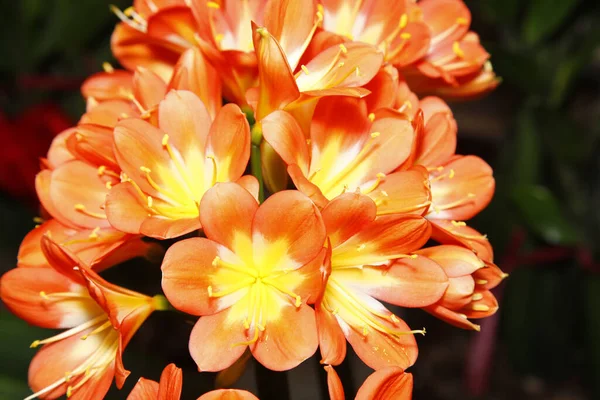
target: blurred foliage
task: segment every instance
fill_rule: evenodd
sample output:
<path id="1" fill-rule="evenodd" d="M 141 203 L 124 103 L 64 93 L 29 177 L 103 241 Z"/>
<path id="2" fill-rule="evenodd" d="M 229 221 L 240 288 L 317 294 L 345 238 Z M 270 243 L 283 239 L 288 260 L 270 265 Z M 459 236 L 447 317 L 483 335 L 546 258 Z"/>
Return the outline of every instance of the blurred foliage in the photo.
<path id="1" fill-rule="evenodd" d="M 492 95 L 495 101 L 511 103 L 513 113 L 506 122 L 507 130 L 494 167 L 497 184 L 497 196 L 481 219 L 498 255 L 498 264 L 517 258 L 516 265 L 505 265 L 511 273 L 502 305 L 502 337 L 513 365 L 521 374 L 541 377 L 553 383 L 584 378 L 584 386 L 593 387 L 594 398 L 600 398 L 600 315 L 600 278 L 598 264 L 600 252 L 600 220 L 598 211 L 600 166 L 597 154 L 600 146 L 600 97 L 599 92 L 600 2 L 581 0 L 481 0 L 467 2 L 474 14 L 474 28 L 482 37 L 496 71 L 504 79 L 500 89 Z M 516 249 L 509 239 L 519 230 L 525 230 L 525 239 Z M 516 257 L 519 253 L 530 256 Z"/>

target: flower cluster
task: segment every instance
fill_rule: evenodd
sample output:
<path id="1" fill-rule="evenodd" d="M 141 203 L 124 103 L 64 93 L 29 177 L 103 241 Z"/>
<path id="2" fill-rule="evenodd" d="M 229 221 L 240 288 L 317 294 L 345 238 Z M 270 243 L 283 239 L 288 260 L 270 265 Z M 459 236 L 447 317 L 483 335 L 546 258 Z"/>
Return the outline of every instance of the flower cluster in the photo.
<path id="1" fill-rule="evenodd" d="M 415 334 L 425 334 L 425 329 L 414 330 L 383 304 L 421 309 L 460 328 L 480 330 L 472 320 L 492 315 L 499 307 L 491 291 L 505 276 L 493 262 L 493 251 L 486 237 L 464 223 L 485 208 L 495 191 L 491 167 L 478 157 L 456 154 L 457 124 L 444 98 L 472 98 L 493 89 L 498 83 L 487 53 L 469 27 L 472 18 L 462 0 L 214 0 L 135 0 L 132 8 L 112 11 L 120 18 L 110 45 L 123 70 L 104 63 L 104 71 L 90 77 L 81 88 L 88 107 L 78 124 L 55 137 L 35 182 L 42 209 L 41 222 L 22 242 L 16 267 L 1 278 L 0 296 L 10 310 L 34 326 L 67 330 L 47 339 L 34 341 L 32 348 L 43 345 L 30 364 L 29 383 L 36 398 L 53 399 L 65 394 L 78 399 L 103 399 L 114 378 L 120 388 L 128 374 L 120 357 L 131 338 L 152 311 L 173 308 L 198 317 L 188 347 L 200 371 L 224 371 L 249 354 L 270 370 L 292 370 L 320 349 L 332 399 L 345 398 L 333 367 L 344 361 L 348 345 L 374 371 L 355 398 L 411 398 L 413 375 L 404 371 L 416 362 L 418 350 Z M 98 273 L 136 256 L 159 261 L 166 243 L 172 243 L 161 262 L 163 295 L 150 297 L 108 283 Z M 169 364 L 158 383 L 141 378 L 129 399 L 180 399 L 182 371 Z M 203 394 L 202 399 L 234 398 L 255 399 L 249 392 L 221 390 Z"/>

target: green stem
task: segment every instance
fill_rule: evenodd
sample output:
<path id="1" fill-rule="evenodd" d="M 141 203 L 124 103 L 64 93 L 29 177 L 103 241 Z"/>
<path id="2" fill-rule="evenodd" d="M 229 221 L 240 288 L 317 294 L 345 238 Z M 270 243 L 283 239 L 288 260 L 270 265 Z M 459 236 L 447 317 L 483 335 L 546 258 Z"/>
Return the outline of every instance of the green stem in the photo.
<path id="1" fill-rule="evenodd" d="M 264 200 L 264 186 L 262 172 L 261 156 L 260 149 L 260 145 L 252 144 L 251 151 L 251 171 L 252 175 L 256 177 L 258 181 L 259 185 L 259 201 L 261 204 Z"/>
<path id="2" fill-rule="evenodd" d="M 264 200 L 264 181 L 262 173 L 262 169 L 261 154 L 260 146 L 262 141 L 262 129 L 260 124 L 255 124 L 251 130 L 251 155 L 250 159 L 251 165 L 251 171 L 252 175 L 256 177 L 258 181 L 259 185 L 259 203 L 262 203 Z"/>

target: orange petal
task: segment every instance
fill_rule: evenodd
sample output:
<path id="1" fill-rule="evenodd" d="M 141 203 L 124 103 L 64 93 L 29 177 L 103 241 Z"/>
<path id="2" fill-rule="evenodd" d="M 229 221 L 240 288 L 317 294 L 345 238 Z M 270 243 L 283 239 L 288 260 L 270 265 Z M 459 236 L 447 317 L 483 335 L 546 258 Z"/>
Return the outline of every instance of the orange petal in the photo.
<path id="1" fill-rule="evenodd" d="M 176 243 L 167 250 L 161 267 L 163 275 L 162 280 L 162 287 L 165 294 L 174 307 L 189 314 L 200 315 L 215 314 L 233 305 L 241 297 L 237 292 L 223 297 L 210 297 L 208 289 L 210 285 L 216 293 L 220 286 L 232 281 L 236 282 L 246 277 L 234 271 L 224 270 L 219 265 L 213 262 L 217 256 L 230 262 L 239 262 L 238 258 L 226 248 L 210 240 L 203 238 L 191 238 Z M 243 323 L 239 322 L 240 331 Z"/>
<path id="2" fill-rule="evenodd" d="M 283 0 L 281 1 L 271 1 L 266 3 L 264 15 L 265 26 L 279 44 L 287 58 L 292 71 L 295 70 L 301 57 L 309 43 L 316 28 L 316 5 L 314 1 L 292 0 Z"/>
<path id="3" fill-rule="evenodd" d="M 440 301 L 439 304 L 449 309 L 456 310 L 470 303 L 475 287 L 475 283 L 473 277 L 469 275 L 463 276 L 449 279 L 449 285 L 443 297 Z"/>
<path id="4" fill-rule="evenodd" d="M 292 179 L 297 189 L 310 198 L 317 206 L 321 208 L 326 206 L 329 202 L 318 187 L 312 183 L 305 177 L 300 169 L 297 165 L 293 164 L 288 166 L 288 173 Z"/>
<path id="5" fill-rule="evenodd" d="M 158 400 L 159 383 L 145 378 L 140 378 L 128 396 L 126 400 Z M 175 399 L 178 400 L 178 397 Z"/>
<path id="6" fill-rule="evenodd" d="M 134 85 L 134 91 L 133 93 L 136 99 L 144 109 L 149 111 L 155 109 L 155 108 L 165 96 L 167 92 L 167 86 L 164 80 L 155 73 L 148 69 L 143 67 L 138 67 L 135 72 L 133 77 Z"/>
<path id="7" fill-rule="evenodd" d="M 456 124 L 452 116 L 445 113 L 437 113 L 430 117 L 426 124 L 423 137 L 419 144 L 417 151 L 418 153 L 415 163 L 431 168 L 436 168 L 448 162 L 455 153 L 457 137 Z"/>
<path id="8" fill-rule="evenodd" d="M 44 235 L 41 240 L 41 249 L 50 266 L 70 280 L 79 284 L 85 284 L 85 281 L 78 272 L 75 271 L 75 267 L 79 267 L 84 266 L 83 262 L 70 250 L 54 241 L 50 236 Z"/>
<path id="9" fill-rule="evenodd" d="M 50 185 L 52 177 L 52 170 L 41 170 L 36 176 L 35 181 L 36 193 L 43 209 L 60 223 L 65 226 L 77 228 L 75 224 L 67 218 L 62 215 L 50 196 Z"/>
<path id="10" fill-rule="evenodd" d="M 73 134 L 69 136 L 66 142 L 68 150 L 79 159 L 98 167 L 102 166 L 116 172 L 120 171 L 120 169 L 114 155 L 113 146 L 113 128 L 91 124 L 79 124 Z"/>
<path id="11" fill-rule="evenodd" d="M 101 103 L 88 110 L 81 118 L 79 122 L 81 124 L 94 124 L 112 128 L 123 118 L 138 117 L 139 115 L 139 110 L 130 101 L 118 100 L 110 100 Z"/>
<path id="12" fill-rule="evenodd" d="M 366 196 L 355 193 L 345 193 L 333 199 L 322 211 L 323 222 L 324 221 L 328 236 L 331 241 L 331 246 L 334 248 L 343 243 L 369 225 L 375 218 L 377 210 L 375 203 Z"/>
<path id="13" fill-rule="evenodd" d="M 444 245 L 440 246 L 435 246 L 423 249 L 416 252 L 418 254 L 431 259 L 440 265 L 444 270 L 448 277 L 453 278 L 470 275 L 479 269 L 484 267 L 484 263 L 470 250 L 459 246 Z"/>
<path id="14" fill-rule="evenodd" d="M 391 313 L 380 303 L 374 299 L 357 291 L 352 291 L 352 296 L 361 301 L 350 308 L 350 304 L 333 302 L 328 305 L 337 309 L 336 317 L 348 341 L 361 360 L 375 370 L 389 366 L 399 366 L 403 368 L 407 368 L 415 363 L 418 353 L 416 341 L 407 324 L 397 318 L 391 320 Z M 371 314 L 368 319 L 377 325 L 378 329 L 368 326 L 360 316 L 367 314 L 376 311 L 377 315 Z M 390 315 L 385 319 L 378 315 Z M 356 310 L 359 303 L 361 310 Z"/>
<path id="15" fill-rule="evenodd" d="M 219 183 L 209 190 L 203 197 L 200 207 L 200 219 L 205 233 L 208 238 L 217 242 L 223 245 L 236 253 L 242 253 L 240 246 L 244 243 L 243 240 L 249 240 L 252 232 L 252 222 L 258 208 L 258 203 L 254 197 L 246 190 L 239 185 L 234 183 Z"/>
<path id="16" fill-rule="evenodd" d="M 258 61 L 259 79 L 260 83 L 259 88 L 259 99 L 256 112 L 256 119 L 259 121 L 275 110 L 281 109 L 299 97 L 299 91 L 285 54 L 282 48 L 273 36 L 264 28 L 259 28 L 254 22 L 252 26 L 254 46 Z"/>
<path id="17" fill-rule="evenodd" d="M 278 294 L 269 293 L 270 297 L 269 302 L 281 302 L 280 314 L 275 318 L 268 318 L 264 335 L 269 340 L 260 340 L 250 346 L 253 356 L 264 366 L 275 371 L 285 371 L 293 368 L 313 355 L 317 349 L 318 343 L 317 329 L 314 310 L 304 303 L 298 309 L 286 299 L 281 298 Z"/>
<path id="18" fill-rule="evenodd" d="M 111 39 L 111 49 L 115 57 L 121 65 L 130 70 L 134 70 L 139 66 L 145 67 L 153 71 L 166 81 L 168 81 L 172 75 L 173 67 L 176 64 L 179 53 L 168 48 L 164 44 L 154 39 L 149 38 L 146 33 L 138 31 L 124 23 L 120 23 L 116 26 Z"/>
<path id="19" fill-rule="evenodd" d="M 0 282 L 0 297 L 8 309 L 20 318 L 31 324 L 45 328 L 60 329 L 74 327 L 104 313 L 88 295 L 85 287 L 65 278 L 65 276 L 51 268 L 45 268 L 19 268 L 11 270 L 4 274 Z M 55 298 L 51 297 L 53 293 L 73 293 L 72 298 Z M 75 297 L 78 293 L 81 297 Z"/>
<path id="20" fill-rule="evenodd" d="M 464 329 L 480 331 L 480 325 L 475 324 L 468 320 L 466 315 L 458 312 L 453 311 L 439 304 L 435 304 L 424 308 L 424 310 L 436 317 L 454 326 Z"/>
<path id="21" fill-rule="evenodd" d="M 461 156 L 451 161 L 444 166 L 444 170 L 433 172 L 430 179 L 433 204 L 428 217 L 434 219 L 446 219 L 465 220 L 473 217 L 489 204 L 494 192 L 495 184 L 491 167 L 483 160 L 475 156 Z M 435 178 L 447 173 L 447 177 L 436 180 Z"/>
<path id="22" fill-rule="evenodd" d="M 327 380 L 329 396 L 331 400 L 345 400 L 345 396 L 343 388 L 341 381 L 338 376 L 334 369 L 331 365 L 325 365 L 325 369 L 327 373 Z"/>
<path id="23" fill-rule="evenodd" d="M 317 323 L 319 342 L 320 351 L 323 364 L 338 365 L 342 363 L 346 355 L 346 340 L 344 334 L 337 321 L 334 315 L 320 305 L 316 307 L 315 315 Z"/>
<path id="24" fill-rule="evenodd" d="M 502 282 L 502 280 L 509 276 L 505 273 L 493 263 L 486 262 L 485 267 L 478 270 L 473 274 L 473 278 L 478 281 L 478 289 L 483 289 L 490 290 L 494 288 Z"/>
<path id="25" fill-rule="evenodd" d="M 217 182 L 230 181 L 234 181 L 241 177 L 247 166 L 250 156 L 250 130 L 248 122 L 245 115 L 236 104 L 226 104 L 219 112 L 210 129 L 206 152 L 208 156 L 213 156 L 215 160 L 217 170 L 215 174 Z"/>
<path id="26" fill-rule="evenodd" d="M 235 182 L 252 194 L 252 195 L 258 202 L 259 192 L 259 185 L 258 181 L 254 176 L 250 175 L 244 175 Z"/>
<path id="27" fill-rule="evenodd" d="M 383 61 L 383 54 L 375 47 L 367 44 L 355 42 L 349 42 L 342 45 L 332 46 L 320 53 L 304 67 L 310 73 L 300 72 L 296 79 L 296 84 L 300 91 L 319 96 L 319 91 L 335 88 L 356 88 L 365 85 L 378 73 Z"/>
<path id="28" fill-rule="evenodd" d="M 305 136 L 295 119 L 288 113 L 284 111 L 274 111 L 261 121 L 263 136 L 267 142 L 271 145 L 287 165 L 295 164 L 301 169 L 304 174 L 308 173 L 310 158 Z"/>
<path id="29" fill-rule="evenodd" d="M 286 256 L 300 266 L 314 259 L 324 245 L 326 236 L 325 227 L 320 212 L 308 197 L 297 191 L 282 191 L 271 196 L 263 203 L 256 213 L 252 225 L 253 241 L 263 240 L 268 243 L 287 242 Z M 291 268 L 290 264 L 284 268 Z"/>
<path id="30" fill-rule="evenodd" d="M 495 314 L 498 309 L 498 304 L 497 300 L 493 294 L 488 290 L 476 290 L 474 294 L 480 296 L 479 300 L 474 300 L 462 308 L 457 310 L 458 313 L 462 313 L 468 317 L 466 318 L 476 319 L 485 318 Z"/>
<path id="31" fill-rule="evenodd" d="M 355 400 L 366 400 L 387 399 L 408 400 L 412 399 L 413 381 L 412 374 L 404 372 L 402 368 L 392 366 L 377 371 L 370 375 L 359 389 Z"/>
<path id="32" fill-rule="evenodd" d="M 92 97 L 96 100 L 100 101 L 116 99 L 121 99 L 128 100 L 128 94 L 133 93 L 132 78 L 134 77 L 130 71 L 120 70 L 115 70 L 110 72 L 102 72 L 94 74 L 85 80 L 81 87 L 81 92 L 84 98 Z"/>
<path id="33" fill-rule="evenodd" d="M 53 204 L 60 206 L 60 214 L 76 225 L 87 228 L 104 227 L 110 226 L 103 208 L 108 190 L 104 180 L 100 177 L 97 169 L 81 161 L 77 160 L 62 165 L 52 172 L 50 187 L 50 194 Z"/>
<path id="34" fill-rule="evenodd" d="M 371 94 L 365 98 L 368 110 L 371 112 L 386 107 L 393 108 L 397 93 L 398 85 L 398 70 L 391 65 L 385 65 L 370 82 L 365 85 L 365 88 L 369 90 Z"/>
<path id="35" fill-rule="evenodd" d="M 435 220 L 432 224 L 432 238 L 440 243 L 447 244 L 460 245 L 472 250 L 481 260 L 488 262 L 493 262 L 493 249 L 486 236 L 480 233 L 474 229 L 468 226 L 463 222 L 444 220 Z"/>
<path id="36" fill-rule="evenodd" d="M 141 232 L 141 225 L 148 217 L 148 213 L 146 206 L 134 186 L 131 182 L 123 182 L 112 187 L 106 198 L 105 209 L 108 220 L 113 227 L 124 232 L 137 234 Z"/>
<path id="37" fill-rule="evenodd" d="M 430 48 L 431 40 L 431 33 L 429 27 L 425 23 L 418 21 L 411 21 L 389 46 L 388 54 L 386 54 L 386 60 L 399 68 L 407 66 L 417 61 L 425 56 Z"/>
<path id="38" fill-rule="evenodd" d="M 410 214 L 421 215 L 429 208 L 431 197 L 428 182 L 428 171 L 424 168 L 420 166 L 416 166 L 408 170 L 396 172 L 386 176 L 376 189 L 366 194 L 373 199 L 377 205 L 377 215 L 400 214 Z M 369 187 L 370 183 L 366 183 L 362 187 Z"/>
<path id="39" fill-rule="evenodd" d="M 148 18 L 147 23 L 147 40 L 154 40 L 162 44 L 167 48 L 176 53 L 180 54 L 195 44 L 194 34 L 195 34 L 197 25 L 191 9 L 183 4 L 180 6 L 173 6 L 159 10 Z"/>
<path id="40" fill-rule="evenodd" d="M 345 242 L 333 249 L 332 258 L 332 267 L 341 266 L 372 265 L 384 263 L 391 259 L 401 257 L 420 248 L 429 240 L 431 229 L 430 224 L 422 217 L 407 215 L 379 217 L 372 223 Z"/>
<path id="41" fill-rule="evenodd" d="M 234 344 L 246 341 L 242 321 L 228 319 L 229 311 L 225 310 L 215 314 L 201 317 L 195 325 L 191 333 L 189 345 L 190 354 L 196 363 L 200 372 L 209 371 L 213 372 L 220 371 L 232 365 L 244 352 L 247 346 Z"/>
<path id="42" fill-rule="evenodd" d="M 182 90 L 189 90 L 196 94 L 206 106 L 212 118 L 214 118 L 221 107 L 222 103 L 221 88 L 221 80 L 213 66 L 209 64 L 198 48 L 194 47 L 184 52 L 175 66 L 173 76 L 169 84 L 169 89 Z"/>
<path id="43" fill-rule="evenodd" d="M 47 267 L 47 262 L 42 252 L 40 243 L 42 236 L 49 232 L 57 241 L 62 242 L 63 240 L 76 233 L 77 231 L 61 224 L 56 220 L 52 219 L 33 229 L 27 234 L 21 243 L 17 258 L 17 265 L 20 267 L 27 267 L 31 268 L 42 267 Z"/>
<path id="44" fill-rule="evenodd" d="M 35 393 L 56 383 L 64 382 L 44 394 L 46 398 L 57 398 L 65 394 L 69 383 L 65 382 L 66 373 L 75 370 L 95 353 L 99 350 L 100 345 L 94 336 L 82 341 L 80 335 L 74 335 L 65 339 L 46 345 L 39 350 L 33 358 L 29 366 L 28 379 L 29 385 Z M 93 375 L 87 383 L 74 392 L 75 398 L 103 398 L 110 387 L 114 374 L 114 367 L 110 364 L 106 369 Z M 91 327 L 87 332 L 83 331 L 81 335 L 91 332 Z M 101 352 L 100 356 L 105 356 Z"/>
<path id="45" fill-rule="evenodd" d="M 258 400 L 258 398 L 248 391 L 236 389 L 220 389 L 211 391 L 199 397 L 197 400 Z"/>
<path id="46" fill-rule="evenodd" d="M 423 21 L 430 27 L 432 38 L 431 48 L 435 48 L 442 45 L 453 42 L 461 38 L 467 32 L 471 22 L 471 15 L 469 10 L 462 0 L 422 0 L 418 5 L 421 10 Z"/>
<path id="47" fill-rule="evenodd" d="M 355 268 L 335 271 L 335 279 L 346 286 L 351 287 L 388 303 L 404 307 L 423 307 L 435 303 L 447 292 L 448 284 L 448 279 L 442 268 L 434 262 L 424 257 L 418 257 L 414 259 L 408 258 L 396 260 L 389 266 L 382 266 L 376 267 L 366 266 L 361 269 Z"/>
<path id="48" fill-rule="evenodd" d="M 57 167 L 62 164 L 75 159 L 74 155 L 68 150 L 66 140 L 75 132 L 75 128 L 70 128 L 56 135 L 52 142 L 48 151 L 46 160 L 48 168 L 53 169 Z"/>
<path id="49" fill-rule="evenodd" d="M 181 369 L 176 367 L 175 364 L 170 363 L 164 370 L 161 375 L 160 380 L 160 387 L 158 393 L 157 400 L 179 400 L 180 398 L 182 387 L 182 373 Z"/>

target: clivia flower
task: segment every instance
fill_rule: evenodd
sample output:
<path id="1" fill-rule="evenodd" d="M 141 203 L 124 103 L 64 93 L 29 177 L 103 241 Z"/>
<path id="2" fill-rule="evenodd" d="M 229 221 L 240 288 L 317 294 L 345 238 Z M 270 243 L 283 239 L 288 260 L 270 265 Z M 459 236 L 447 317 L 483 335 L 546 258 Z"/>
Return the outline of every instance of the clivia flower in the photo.
<path id="1" fill-rule="evenodd" d="M 153 311 L 165 309 L 166 303 L 162 296 L 149 297 L 106 282 L 69 252 L 51 240 L 48 236 L 43 236 L 42 245 L 52 267 L 38 268 L 17 268 L 5 273 L 0 282 L 0 297 L 11 311 L 28 322 L 41 327 L 67 330 L 50 338 L 34 341 L 30 347 L 34 348 L 43 345 L 31 362 L 29 370 L 29 384 L 35 393 L 26 399 L 36 398 L 55 399 L 65 394 L 69 397 L 84 398 L 101 398 L 108 390 L 114 377 L 120 388 L 130 371 L 124 369 L 121 358 L 122 352 L 139 327 Z"/>
<path id="2" fill-rule="evenodd" d="M 358 390 L 355 400 L 381 400 L 385 399 L 404 400 L 412 400 L 413 380 L 412 373 L 406 373 L 402 368 L 396 367 L 387 367 L 374 372 L 367 378 Z M 345 400 L 345 395 L 342 384 L 337 374 L 332 366 L 326 364 L 325 369 L 327 373 L 328 392 L 331 400 Z"/>
<path id="3" fill-rule="evenodd" d="M 506 276 L 498 267 L 491 263 L 486 263 L 480 259 L 470 250 L 463 247 L 448 245 L 442 245 L 424 249 L 414 252 L 421 258 L 426 258 L 433 261 L 441 267 L 449 278 L 449 284 L 443 296 L 434 304 L 424 307 L 426 311 L 451 324 L 466 329 L 470 329 L 479 331 L 480 327 L 469 320 L 488 317 L 496 312 L 498 308 L 498 303 L 490 290 L 497 286 Z"/>
<path id="4" fill-rule="evenodd" d="M 407 0 L 400 0 L 392 2 L 378 1 L 344 0 L 319 0 L 323 15 L 322 31 L 317 32 L 312 43 L 320 43 L 332 44 L 349 40 L 367 43 L 378 47 L 384 52 L 386 61 L 398 66 L 408 65 L 426 55 L 429 48 L 430 36 L 429 28 L 420 20 L 421 14 L 417 4 Z"/>
<path id="5" fill-rule="evenodd" d="M 207 238 L 192 238 L 178 242 L 169 248 L 162 263 L 162 288 L 174 308 L 201 317 L 192 330 L 189 345 L 190 352 L 200 371 L 220 371 L 230 366 L 249 348 L 256 359 L 269 369 L 281 371 L 295 367 L 314 353 L 318 343 L 314 310 L 306 303 L 314 303 L 322 290 L 321 283 L 324 275 L 325 239 L 325 227 L 319 211 L 309 198 L 297 191 L 285 191 L 274 194 L 259 207 L 257 200 L 245 189 L 235 183 L 220 183 L 207 192 L 200 205 L 200 220 Z"/>
<path id="6" fill-rule="evenodd" d="M 411 122 L 402 114 L 389 109 L 381 109 L 374 113 L 368 113 L 364 100 L 345 98 L 323 98 L 317 106 L 310 128 L 310 139 L 306 139 L 299 125 L 291 115 L 283 111 L 273 113 L 262 121 L 263 137 L 275 150 L 288 166 L 288 171 L 297 188 L 310 197 L 320 207 L 324 207 L 328 201 L 345 192 L 359 191 L 373 199 L 377 205 L 378 215 L 401 213 L 422 214 L 429 208 L 430 198 L 426 169 L 418 166 L 407 171 L 394 172 L 410 155 L 414 134 Z"/>
<path id="7" fill-rule="evenodd" d="M 159 383 L 145 378 L 140 378 L 131 392 L 128 396 L 126 400 L 180 400 L 182 385 L 182 374 L 181 369 L 176 367 L 175 364 L 168 364 L 162 372 Z M 254 395 L 247 391 L 234 389 L 221 389 L 209 392 L 199 397 L 198 400 L 258 400 Z"/>
<path id="8" fill-rule="evenodd" d="M 173 238 L 200 228 L 199 205 L 204 193 L 217 182 L 238 181 L 252 190 L 256 189 L 256 179 L 252 177 L 242 177 L 250 156 L 250 130 L 245 116 L 237 106 L 229 104 L 221 108 L 214 120 L 210 117 L 204 104 L 194 93 L 186 91 L 170 91 L 158 107 L 158 128 L 141 119 L 127 119 L 118 123 L 114 134 L 116 159 L 122 170 L 121 183 L 113 186 L 106 199 L 106 212 L 111 225 L 121 231 L 160 238 Z"/>
<path id="9" fill-rule="evenodd" d="M 423 20 L 431 30 L 431 41 L 427 55 L 419 62 L 403 71 L 413 91 L 418 93 L 443 95 L 447 97 L 464 98 L 480 95 L 493 89 L 499 84 L 499 80 L 493 72 L 489 59 L 490 55 L 481 45 L 477 34 L 469 30 L 472 15 L 462 0 L 422 0 L 417 4 L 421 11 Z"/>
<path id="10" fill-rule="evenodd" d="M 418 352 L 414 333 L 425 334 L 424 330 L 413 331 L 399 318 L 388 310 L 378 300 L 404 307 L 425 307 L 438 301 L 448 286 L 448 280 L 442 269 L 434 263 L 414 254 L 429 238 L 431 229 L 427 220 L 422 217 L 413 215 L 396 215 L 376 217 L 376 205 L 369 197 L 355 193 L 346 193 L 332 200 L 321 212 L 330 242 L 330 255 L 331 272 L 326 281 L 326 286 L 322 297 L 316 306 L 322 362 L 326 364 L 337 365 L 343 361 L 346 351 L 346 339 L 356 353 L 367 365 L 376 370 L 390 366 L 407 368 L 415 362 Z"/>

